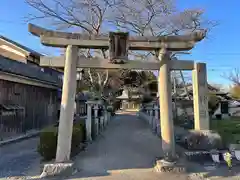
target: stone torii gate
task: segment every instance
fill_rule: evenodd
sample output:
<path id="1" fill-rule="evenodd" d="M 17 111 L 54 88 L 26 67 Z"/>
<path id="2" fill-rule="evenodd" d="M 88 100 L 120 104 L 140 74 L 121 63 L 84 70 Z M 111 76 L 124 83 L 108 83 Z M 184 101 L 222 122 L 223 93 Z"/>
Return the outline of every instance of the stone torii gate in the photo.
<path id="1" fill-rule="evenodd" d="M 65 162 L 69 160 L 70 156 L 72 128 L 73 125 L 74 103 L 76 87 L 76 76 L 77 68 L 119 69 L 159 70 L 158 85 L 159 83 L 159 100 L 160 106 L 162 146 L 165 158 L 173 159 L 175 156 L 175 147 L 174 132 L 172 112 L 172 104 L 170 74 L 170 70 L 191 70 L 193 75 L 194 110 L 195 125 L 195 129 L 204 130 L 209 129 L 208 105 L 207 92 L 206 65 L 203 63 L 194 63 L 194 61 L 180 60 L 170 60 L 170 52 L 191 50 L 194 46 L 196 42 L 201 41 L 205 36 L 205 32 L 196 32 L 188 35 L 174 36 L 148 37 L 129 37 L 127 33 L 115 33 L 111 32 L 108 36 L 87 36 L 83 34 L 62 32 L 48 30 L 29 23 L 29 31 L 40 38 L 43 45 L 55 47 L 62 47 L 66 48 L 66 53 L 65 57 L 41 57 L 40 65 L 60 68 L 64 68 L 64 75 L 60 118 L 56 162 Z M 159 50 L 159 61 L 153 62 L 127 60 L 128 50 L 139 50 L 148 51 Z M 103 49 L 109 49 L 110 59 L 94 58 L 89 58 L 82 56 L 78 56 L 78 48 Z"/>

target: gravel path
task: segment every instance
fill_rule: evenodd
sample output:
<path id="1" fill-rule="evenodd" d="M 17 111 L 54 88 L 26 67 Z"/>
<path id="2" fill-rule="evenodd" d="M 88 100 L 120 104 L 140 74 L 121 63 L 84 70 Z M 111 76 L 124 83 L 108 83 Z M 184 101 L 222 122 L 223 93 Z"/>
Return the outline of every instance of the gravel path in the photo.
<path id="1" fill-rule="evenodd" d="M 85 152 L 79 154 L 76 159 L 77 166 L 80 171 L 68 179 L 75 180 L 144 180 L 157 180 L 161 179 L 174 180 L 176 179 L 181 180 L 187 180 L 187 174 L 163 174 L 154 172 L 153 168 L 152 168 L 156 158 L 162 155 L 161 146 L 161 142 L 159 138 L 153 135 L 149 127 L 143 121 L 138 119 L 134 114 L 129 112 L 126 114 L 118 115 L 111 121 L 106 130 L 98 139 L 88 146 Z"/>
<path id="2" fill-rule="evenodd" d="M 0 179 L 7 179 L 5 178 L 15 179 L 17 179 L 13 177 L 18 177 L 26 175 L 27 172 L 31 169 L 33 164 L 37 161 L 39 162 L 40 157 L 39 156 L 36 150 L 36 149 L 38 142 L 38 138 L 32 138 L 14 144 L 10 144 L 2 147 L 0 147 Z"/>

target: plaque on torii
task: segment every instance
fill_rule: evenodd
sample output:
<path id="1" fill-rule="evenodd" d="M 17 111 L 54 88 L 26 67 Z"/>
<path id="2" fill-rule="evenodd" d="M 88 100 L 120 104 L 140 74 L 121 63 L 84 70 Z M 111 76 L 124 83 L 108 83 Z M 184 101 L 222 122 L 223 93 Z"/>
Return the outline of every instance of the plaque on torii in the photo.
<path id="1" fill-rule="evenodd" d="M 124 64 L 127 62 L 128 58 L 128 33 L 120 32 L 110 32 L 109 35 L 109 58 L 111 63 L 116 64 Z"/>
<path id="2" fill-rule="evenodd" d="M 170 70 L 192 70 L 193 74 L 194 111 L 195 129 L 209 129 L 208 105 L 207 101 L 201 101 L 201 99 L 206 99 L 207 90 L 206 67 L 205 63 L 194 63 L 194 61 L 184 60 L 171 60 L 169 52 L 184 51 L 190 50 L 194 47 L 195 43 L 202 40 L 205 36 L 205 31 L 195 32 L 187 35 L 151 37 L 139 36 L 129 36 L 128 33 L 116 32 L 110 32 L 108 36 L 92 36 L 76 33 L 60 32 L 45 29 L 29 23 L 29 31 L 40 38 L 43 45 L 55 47 L 62 47 L 66 48 L 66 55 L 59 57 L 41 57 L 40 65 L 60 68 L 64 68 L 64 75 L 60 119 L 56 160 L 61 162 L 69 160 L 71 147 L 71 136 L 73 120 L 73 113 L 76 85 L 76 74 L 77 68 L 119 69 L 159 70 L 158 80 L 159 102 L 161 109 L 164 108 L 164 111 L 160 110 L 161 124 L 161 128 L 162 146 L 164 155 L 164 159 L 172 159 L 175 155 L 175 144 L 172 111 L 171 83 Z M 159 60 L 151 62 L 142 61 L 128 60 L 128 50 L 159 51 Z M 109 59 L 99 58 L 88 58 L 84 56 L 78 56 L 78 52 L 79 48 L 100 49 L 109 49 Z M 91 121 L 86 121 L 87 132 L 91 125 Z M 205 112 L 203 117 L 203 111 Z"/>

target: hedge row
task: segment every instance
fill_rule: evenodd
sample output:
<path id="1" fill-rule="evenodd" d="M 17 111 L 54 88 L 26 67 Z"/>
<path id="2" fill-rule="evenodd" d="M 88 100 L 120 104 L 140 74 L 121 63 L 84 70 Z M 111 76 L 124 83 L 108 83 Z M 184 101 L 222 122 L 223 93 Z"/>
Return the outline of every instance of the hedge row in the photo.
<path id="1" fill-rule="evenodd" d="M 58 132 L 58 127 L 57 127 L 51 126 L 53 127 L 48 127 L 42 130 L 42 131 L 40 134 L 40 141 L 38 146 L 38 150 L 39 154 L 43 157 L 44 160 L 48 161 L 54 159 L 56 155 L 57 144 Z M 81 149 L 81 142 L 82 144 L 85 140 L 86 139 L 85 134 L 85 121 L 82 121 L 74 123 L 73 128 L 72 138 L 71 151 L 71 156 L 73 156 L 77 154 Z"/>

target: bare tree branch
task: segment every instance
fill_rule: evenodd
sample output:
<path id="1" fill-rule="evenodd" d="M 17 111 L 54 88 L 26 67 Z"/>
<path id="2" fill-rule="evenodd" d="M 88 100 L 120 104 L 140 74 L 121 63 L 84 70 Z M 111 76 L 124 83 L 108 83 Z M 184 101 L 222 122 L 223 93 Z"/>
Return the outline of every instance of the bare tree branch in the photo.
<path id="1" fill-rule="evenodd" d="M 152 35 L 150 36 L 176 35 L 185 33 L 189 31 L 194 31 L 198 29 L 211 29 L 215 24 L 214 22 L 203 18 L 204 11 L 200 9 L 187 9 L 181 12 L 177 8 L 174 0 L 25 0 L 26 3 L 37 11 L 34 13 L 27 16 L 28 20 L 32 21 L 36 20 L 37 21 L 44 20 L 44 23 L 49 22 L 57 29 L 66 29 L 70 31 L 86 33 L 90 35 L 98 35 L 105 34 L 113 28 L 129 32 L 134 35 L 145 36 Z M 117 73 L 109 73 L 109 70 L 104 71 L 93 69 L 88 69 L 82 79 L 90 87 L 103 92 L 113 80 L 122 85 L 121 74 L 124 75 L 124 72 L 129 73 L 129 71 L 121 70 Z M 143 52 L 129 51 L 129 57 L 135 59 L 156 60 L 158 57 L 158 50 L 151 52 Z M 87 57 L 100 56 L 104 58 L 108 58 L 108 51 L 104 50 L 81 49 L 78 53 Z M 137 72 L 139 76 L 136 81 L 141 81 L 141 73 Z"/>
<path id="2" fill-rule="evenodd" d="M 239 86 L 240 86 L 240 69 L 238 68 L 236 68 L 232 70 L 233 71 L 229 73 L 225 73 L 221 76 L 224 78 L 228 80 L 234 84 L 234 85 Z"/>
<path id="3" fill-rule="evenodd" d="M 105 86 L 106 85 L 108 80 L 109 74 L 108 70 L 106 70 L 105 81 L 104 79 L 103 86 Z"/>

